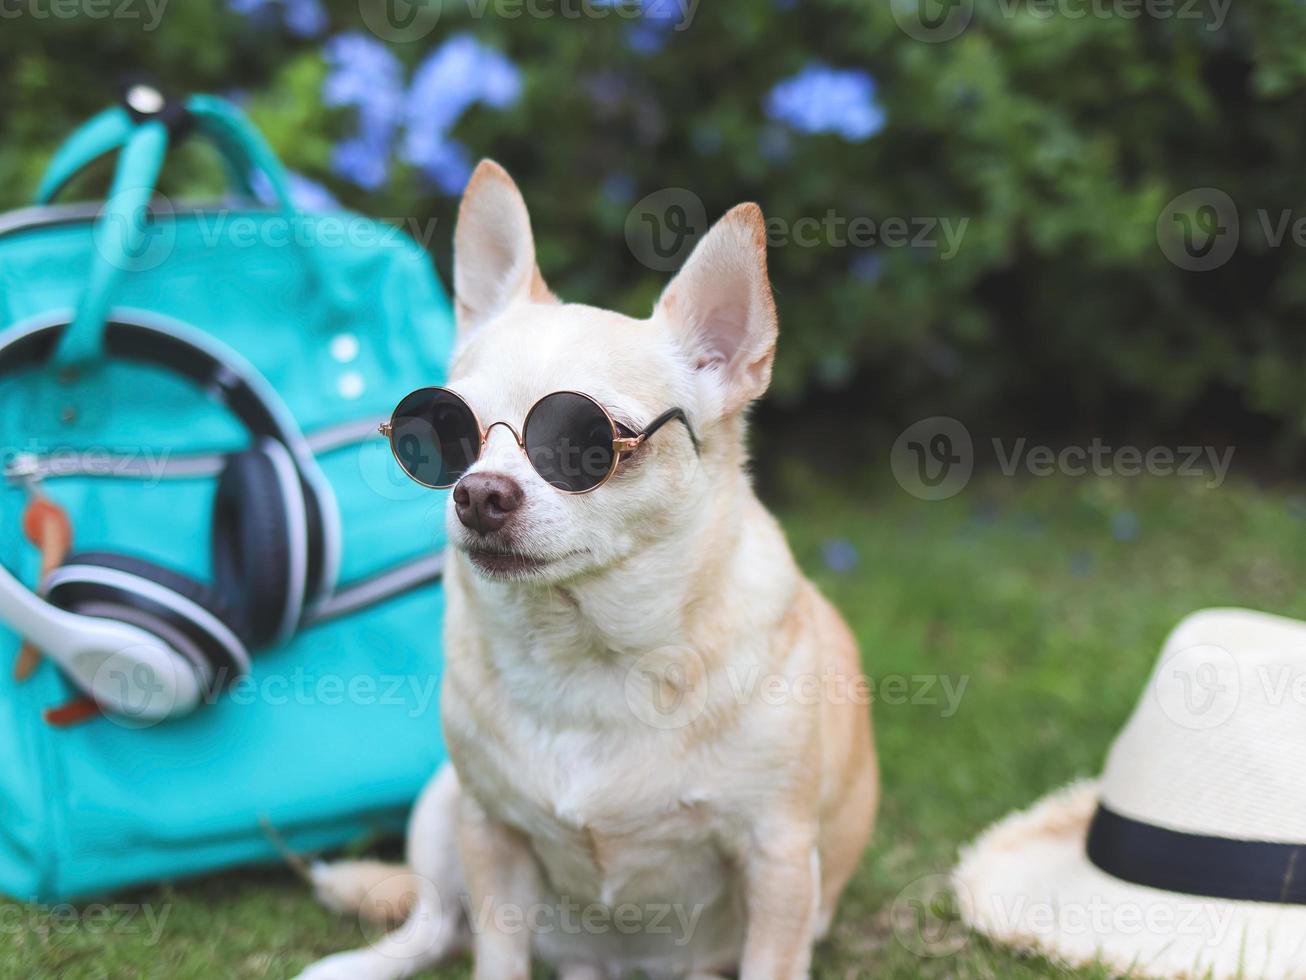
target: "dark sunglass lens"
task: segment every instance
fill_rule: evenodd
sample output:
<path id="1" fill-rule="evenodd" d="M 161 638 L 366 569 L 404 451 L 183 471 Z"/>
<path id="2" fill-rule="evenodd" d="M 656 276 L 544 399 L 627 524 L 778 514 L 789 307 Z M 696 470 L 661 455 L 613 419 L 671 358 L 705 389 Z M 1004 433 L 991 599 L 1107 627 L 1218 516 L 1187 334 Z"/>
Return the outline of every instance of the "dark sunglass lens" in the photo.
<path id="1" fill-rule="evenodd" d="M 443 389 L 423 389 L 406 396 L 396 410 L 392 419 L 391 441 L 400 464 L 411 478 L 427 486 L 443 488 L 453 486 L 474 463 L 479 453 L 480 440 L 477 422 L 469 407 L 456 395 Z"/>
<path id="2" fill-rule="evenodd" d="M 560 392 L 545 397 L 533 409 L 525 426 L 524 439 L 527 454 L 533 466 L 542 478 L 558 489 L 571 492 L 583 492 L 594 489 L 608 476 L 614 463 L 613 430 L 607 414 L 594 402 L 579 394 Z"/>

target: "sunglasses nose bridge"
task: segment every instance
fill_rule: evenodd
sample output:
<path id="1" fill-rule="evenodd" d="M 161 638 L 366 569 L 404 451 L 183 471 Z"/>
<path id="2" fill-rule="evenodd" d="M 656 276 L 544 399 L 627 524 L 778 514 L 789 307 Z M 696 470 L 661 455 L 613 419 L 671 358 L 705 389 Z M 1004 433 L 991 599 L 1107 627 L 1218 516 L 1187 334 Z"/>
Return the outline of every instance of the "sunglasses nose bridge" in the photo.
<path id="1" fill-rule="evenodd" d="M 515 427 L 506 421 L 497 421 L 487 426 L 481 437 L 481 443 L 483 448 L 488 442 L 492 431 L 496 426 L 501 426 L 508 430 L 520 449 L 524 446 L 523 439 Z"/>

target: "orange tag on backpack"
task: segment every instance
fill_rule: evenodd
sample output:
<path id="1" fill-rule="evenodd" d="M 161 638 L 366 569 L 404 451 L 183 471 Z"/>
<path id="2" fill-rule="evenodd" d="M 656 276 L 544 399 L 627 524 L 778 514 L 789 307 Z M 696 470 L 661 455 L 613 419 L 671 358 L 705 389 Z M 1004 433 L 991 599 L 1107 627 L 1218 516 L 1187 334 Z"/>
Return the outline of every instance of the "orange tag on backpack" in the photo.
<path id="1" fill-rule="evenodd" d="M 27 539 L 39 548 L 41 556 L 40 575 L 41 581 L 64 561 L 71 546 L 71 524 L 65 511 L 47 498 L 35 497 L 31 501 L 23 515 L 23 529 Z M 40 662 L 40 653 L 29 643 L 23 642 L 14 670 L 15 681 L 22 682 L 29 678 Z"/>
<path id="2" fill-rule="evenodd" d="M 51 726 L 57 728 L 70 728 L 100 716 L 102 711 L 98 705 L 91 697 L 76 697 L 64 705 L 47 709 L 43 714 L 44 720 Z"/>

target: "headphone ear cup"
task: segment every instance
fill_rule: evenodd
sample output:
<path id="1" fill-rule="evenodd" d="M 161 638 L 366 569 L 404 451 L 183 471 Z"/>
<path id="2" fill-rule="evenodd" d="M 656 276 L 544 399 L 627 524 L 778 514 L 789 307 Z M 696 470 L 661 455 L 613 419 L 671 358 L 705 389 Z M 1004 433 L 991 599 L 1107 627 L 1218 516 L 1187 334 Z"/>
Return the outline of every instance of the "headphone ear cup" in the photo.
<path id="1" fill-rule="evenodd" d="M 215 693 L 251 669 L 247 649 L 234 628 L 232 615 L 213 592 L 195 579 L 140 558 L 108 552 L 86 552 L 72 555 L 43 581 L 42 592 L 51 604 L 72 613 L 117 620 L 137 626 L 159 637 L 198 675 L 205 693 Z"/>
<path id="2" fill-rule="evenodd" d="M 269 645 L 290 635 L 298 624 L 304 603 L 307 558 L 305 503 L 300 479 L 286 449 L 270 440 L 261 448 L 232 456 L 217 483 L 213 524 L 214 588 L 228 606 L 238 611 L 238 622 L 243 637 L 253 648 Z"/>

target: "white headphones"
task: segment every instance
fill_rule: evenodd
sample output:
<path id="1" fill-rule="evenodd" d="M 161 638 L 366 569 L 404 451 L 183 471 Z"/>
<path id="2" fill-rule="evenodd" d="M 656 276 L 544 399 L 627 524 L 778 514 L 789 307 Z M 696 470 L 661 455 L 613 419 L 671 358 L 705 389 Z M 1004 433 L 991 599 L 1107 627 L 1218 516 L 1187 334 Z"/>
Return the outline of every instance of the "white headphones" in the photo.
<path id="1" fill-rule="evenodd" d="M 8 571 L 0 567 L 0 618 L 61 666 L 73 683 L 108 712 L 147 722 L 186 714 L 250 669 L 249 649 L 284 642 L 335 589 L 339 565 L 339 516 L 333 492 L 287 408 L 253 368 L 232 351 L 178 323 L 155 325 L 119 317 L 106 326 L 105 345 L 111 355 L 168 368 L 185 376 L 226 405 L 254 436 L 253 448 L 230 455 L 219 478 L 213 526 L 214 581 L 210 585 L 139 557 L 103 551 L 72 554 L 41 583 L 39 596 L 28 590 Z M 67 323 L 14 328 L 0 336 L 0 375 L 46 363 Z"/>

